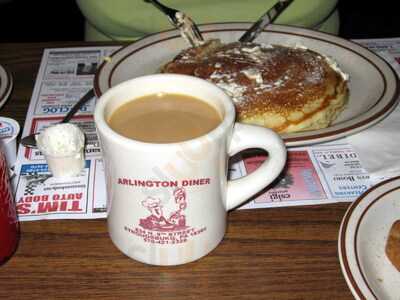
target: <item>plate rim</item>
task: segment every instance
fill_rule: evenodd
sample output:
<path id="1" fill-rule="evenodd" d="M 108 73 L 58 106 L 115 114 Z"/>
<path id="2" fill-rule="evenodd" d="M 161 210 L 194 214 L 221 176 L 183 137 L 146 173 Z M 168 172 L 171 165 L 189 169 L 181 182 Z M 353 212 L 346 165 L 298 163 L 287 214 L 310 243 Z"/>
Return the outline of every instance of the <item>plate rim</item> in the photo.
<path id="1" fill-rule="evenodd" d="M 272 24 L 262 31 L 267 33 L 270 32 L 298 36 L 334 45 L 357 55 L 370 64 L 380 75 L 384 88 L 381 94 L 372 107 L 351 119 L 345 121 L 328 127 L 323 129 L 281 135 L 287 147 L 310 145 L 335 140 L 356 133 L 376 124 L 392 112 L 399 102 L 400 88 L 400 81 L 398 76 L 393 67 L 385 60 L 369 49 L 352 41 L 330 34 L 295 26 L 281 25 Z M 94 78 L 94 89 L 97 97 L 99 97 L 111 87 L 111 82 L 114 72 L 125 59 L 144 48 L 151 46 L 157 43 L 176 38 L 180 38 L 179 30 L 173 29 L 160 32 L 154 33 L 122 47 L 116 51 L 110 56 L 110 60 L 106 60 L 102 62 L 97 71 Z M 224 23 L 213 23 L 199 25 L 203 33 L 227 31 L 243 31 L 252 23 L 244 22 L 226 22 Z M 116 56 L 118 62 L 112 63 L 112 67 L 108 72 L 103 70 L 108 67 Z M 103 81 L 106 81 L 107 86 L 103 88 Z M 373 57 L 373 62 L 368 56 Z"/>
<path id="2" fill-rule="evenodd" d="M 2 108 L 8 99 L 10 95 L 13 85 L 13 79 L 11 73 L 7 68 L 0 64 L 0 109 Z M 2 84 L 2 83 L 4 79 L 5 85 Z"/>
<path id="3" fill-rule="evenodd" d="M 360 273 L 362 280 L 362 282 L 366 287 L 371 295 L 377 299 L 379 299 L 370 285 L 369 285 L 365 275 L 361 268 L 357 250 L 357 243 L 353 244 L 354 258 L 349 260 L 349 255 L 346 246 L 346 240 L 348 236 L 349 223 L 354 220 L 354 213 L 361 203 L 366 202 L 366 207 L 360 211 L 360 217 L 356 221 L 354 233 L 351 235 L 351 239 L 357 241 L 359 228 L 364 216 L 372 206 L 385 196 L 395 191 L 400 189 L 400 176 L 396 176 L 385 180 L 373 186 L 366 191 L 351 204 L 347 210 L 341 222 L 338 239 L 338 254 L 342 272 L 349 287 L 355 298 L 364 299 L 367 297 L 365 289 L 359 286 L 358 282 L 355 278 L 354 272 L 356 271 Z M 370 199 L 371 193 L 383 188 L 378 195 Z M 396 187 L 389 188 L 390 184 L 396 183 L 398 181 Z M 351 267 L 350 260 L 356 263 L 356 267 Z"/>

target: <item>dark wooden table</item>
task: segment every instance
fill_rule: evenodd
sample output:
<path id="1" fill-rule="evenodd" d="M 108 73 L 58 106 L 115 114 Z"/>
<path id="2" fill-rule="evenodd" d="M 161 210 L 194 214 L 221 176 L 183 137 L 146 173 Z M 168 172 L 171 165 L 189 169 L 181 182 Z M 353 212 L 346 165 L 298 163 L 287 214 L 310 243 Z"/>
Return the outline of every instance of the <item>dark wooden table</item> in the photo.
<path id="1" fill-rule="evenodd" d="M 234 211 L 229 214 L 229 223 L 226 237 L 220 245 L 207 256 L 195 262 L 175 267 L 153 267 L 131 260 L 114 247 L 108 236 L 105 220 L 61 220 L 22 222 L 21 227 L 21 240 L 17 251 L 13 258 L 0 268 L 0 299 L 183 299 L 353 299 L 340 270 L 337 248 L 338 233 L 341 220 L 349 204 L 342 204 Z M 44 48 L 90 45 L 82 42 L 52 43 L 35 44 L 0 44 L 0 63 L 8 68 L 14 76 L 14 89 L 8 102 L 0 112 L 1 116 L 13 117 L 23 125 Z"/>

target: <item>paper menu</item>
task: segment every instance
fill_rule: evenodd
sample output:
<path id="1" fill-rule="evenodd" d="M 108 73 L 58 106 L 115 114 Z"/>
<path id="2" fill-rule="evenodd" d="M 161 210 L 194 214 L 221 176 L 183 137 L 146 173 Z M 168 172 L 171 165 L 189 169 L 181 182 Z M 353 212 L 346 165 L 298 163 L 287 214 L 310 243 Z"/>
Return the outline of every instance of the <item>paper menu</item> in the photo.
<path id="1" fill-rule="evenodd" d="M 16 171 L 18 184 L 16 195 L 17 207 L 22 221 L 27 220 L 67 218 L 101 218 L 106 216 L 106 203 L 105 182 L 100 150 L 92 116 L 95 103 L 94 98 L 73 118 L 73 122 L 79 125 L 84 131 L 88 140 L 86 151 L 86 167 L 77 178 L 65 180 L 56 180 L 51 177 L 40 151 L 26 149 L 20 146 Z M 286 171 L 276 182 L 239 209 L 248 209 L 281 206 L 319 204 L 353 200 L 371 185 L 368 173 L 363 169 L 361 161 L 350 145 L 341 140 L 331 143 L 299 148 L 289 148 L 289 158 Z M 103 58 L 110 55 L 118 47 L 87 47 L 75 48 L 45 49 L 28 112 L 23 135 L 40 130 L 60 120 L 71 107 L 92 85 L 95 70 Z M 231 166 L 231 179 L 243 176 L 258 166 L 264 157 L 246 157 Z"/>

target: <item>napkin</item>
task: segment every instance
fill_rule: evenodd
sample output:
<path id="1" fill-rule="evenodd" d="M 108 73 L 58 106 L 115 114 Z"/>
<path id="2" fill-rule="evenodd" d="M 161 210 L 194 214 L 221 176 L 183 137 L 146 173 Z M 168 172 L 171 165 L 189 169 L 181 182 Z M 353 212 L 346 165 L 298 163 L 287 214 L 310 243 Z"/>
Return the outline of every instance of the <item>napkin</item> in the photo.
<path id="1" fill-rule="evenodd" d="M 359 156 L 361 163 L 364 168 L 370 175 L 371 180 L 375 183 L 388 178 L 400 175 L 400 106 L 398 105 L 387 117 L 377 124 L 358 133 L 347 137 L 347 142 L 352 145 L 355 151 Z M 391 65 L 400 77 L 400 67 L 393 56 L 388 52 L 379 52 L 378 54 L 391 64 Z"/>

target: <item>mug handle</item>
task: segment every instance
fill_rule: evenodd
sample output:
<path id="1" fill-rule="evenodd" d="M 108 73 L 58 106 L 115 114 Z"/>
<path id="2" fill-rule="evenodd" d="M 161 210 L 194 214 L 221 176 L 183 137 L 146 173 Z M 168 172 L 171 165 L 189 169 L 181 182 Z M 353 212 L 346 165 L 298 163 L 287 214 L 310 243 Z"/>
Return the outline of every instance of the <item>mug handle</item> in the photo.
<path id="1" fill-rule="evenodd" d="M 230 210 L 241 204 L 271 183 L 281 172 L 286 162 L 286 149 L 284 143 L 278 134 L 271 130 L 263 127 L 236 123 L 235 124 L 228 154 L 231 156 L 245 149 L 256 148 L 262 149 L 268 152 L 268 157 L 257 170 L 246 176 L 233 180 L 228 181 L 227 192 L 226 209 Z"/>

